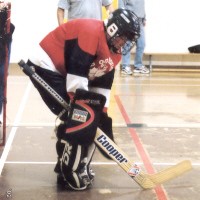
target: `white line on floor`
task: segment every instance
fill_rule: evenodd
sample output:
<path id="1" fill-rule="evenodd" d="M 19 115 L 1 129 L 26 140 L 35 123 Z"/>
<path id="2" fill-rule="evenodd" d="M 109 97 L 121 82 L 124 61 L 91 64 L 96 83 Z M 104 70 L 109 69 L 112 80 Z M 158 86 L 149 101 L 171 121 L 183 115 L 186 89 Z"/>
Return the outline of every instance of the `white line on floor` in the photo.
<path id="1" fill-rule="evenodd" d="M 36 128 L 51 127 L 55 127 L 55 122 L 50 123 L 42 122 L 37 122 L 35 123 L 32 122 L 28 123 L 20 123 L 19 122 L 18 127 L 35 128 L 38 127 Z M 113 127 L 120 128 L 127 127 L 126 123 L 113 123 Z M 12 127 L 15 125 L 13 124 L 9 124 L 10 127 Z"/>
<path id="2" fill-rule="evenodd" d="M 12 128 L 8 138 L 5 146 L 1 157 L 0 160 L 0 175 L 1 175 L 4 165 L 8 155 L 10 149 L 14 138 L 20 122 L 22 114 L 24 110 L 24 108 L 28 98 L 32 85 L 32 84 L 33 83 L 29 82 L 26 89 L 20 105 L 19 108 L 19 109 L 15 118 L 14 125 L 14 127 Z"/>
<path id="3" fill-rule="evenodd" d="M 159 86 L 157 85 L 162 86 L 160 85 L 164 86 L 168 87 L 166 86 L 173 87 L 199 87 L 200 85 L 200 84 L 166 84 L 156 83 L 158 84 L 154 83 L 151 83 L 151 86 Z M 123 86 L 121 85 L 126 86 L 126 85 L 129 86 L 137 86 L 137 85 L 141 86 L 145 86 L 145 85 L 149 86 L 149 83 L 138 83 L 140 84 L 134 83 L 126 83 L 120 84 L 122 83 L 117 84 L 119 83 L 114 83 L 113 86 Z M 172 95 L 170 94 L 169 94 L 170 96 Z"/>
<path id="4" fill-rule="evenodd" d="M 168 123 L 164 124 L 161 123 L 157 124 L 150 123 L 145 125 L 150 128 L 151 127 L 162 128 L 166 127 L 167 128 L 200 128 L 200 124 L 198 123 L 181 123 L 181 124 L 179 123 L 175 124 L 177 123 L 171 124 L 173 123 L 167 124 Z"/>
<path id="5" fill-rule="evenodd" d="M 165 123 L 156 123 L 158 124 L 150 123 L 146 123 L 142 124 L 142 123 L 135 124 L 133 123 L 128 125 L 125 123 L 113 123 L 113 128 L 127 128 L 129 126 L 129 128 L 136 128 L 144 126 L 142 127 L 145 128 L 200 128 L 200 124 L 198 123 L 176 123 L 178 124 L 173 123 L 172 125 L 172 123 L 168 124 L 170 123 L 163 124 Z M 32 122 L 28 123 L 20 123 L 16 126 L 19 127 L 25 127 L 31 129 L 38 128 L 51 127 L 55 127 L 55 122 L 50 123 L 42 122 L 37 122 L 35 123 Z M 10 127 L 15 127 L 15 124 L 9 124 Z"/>
<path id="6" fill-rule="evenodd" d="M 29 165 L 27 164 L 34 165 L 54 165 L 57 163 L 55 162 L 40 162 L 24 161 L 6 161 L 5 164 L 24 164 Z M 113 162 L 91 162 L 92 165 L 117 165 L 117 163 Z M 172 166 L 177 164 L 179 162 L 175 163 L 160 163 L 156 162 L 152 164 L 155 166 Z M 193 166 L 200 166 L 200 163 L 192 163 Z M 135 164 L 142 165 L 143 165 L 142 163 L 138 162 Z"/>

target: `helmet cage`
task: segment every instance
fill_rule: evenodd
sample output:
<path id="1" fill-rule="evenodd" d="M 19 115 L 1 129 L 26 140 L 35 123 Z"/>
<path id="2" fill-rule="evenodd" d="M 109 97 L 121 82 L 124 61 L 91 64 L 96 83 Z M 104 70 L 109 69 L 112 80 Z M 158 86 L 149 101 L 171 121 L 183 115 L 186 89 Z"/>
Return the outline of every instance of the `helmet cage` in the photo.
<path id="1" fill-rule="evenodd" d="M 124 45 L 121 49 L 121 53 L 122 55 L 126 55 L 127 53 L 131 51 L 131 50 L 134 46 L 135 45 L 135 41 L 133 41 L 127 40 Z"/>
<path id="2" fill-rule="evenodd" d="M 130 40 L 126 37 L 115 36 L 115 37 L 110 38 L 108 41 L 108 45 L 109 45 L 111 50 L 115 53 L 116 53 L 120 54 L 125 55 L 132 49 L 135 44 L 135 40 Z M 120 37 L 122 41 L 123 40 L 124 41 L 124 45 L 121 47 L 120 48 L 116 46 L 116 37 Z"/>

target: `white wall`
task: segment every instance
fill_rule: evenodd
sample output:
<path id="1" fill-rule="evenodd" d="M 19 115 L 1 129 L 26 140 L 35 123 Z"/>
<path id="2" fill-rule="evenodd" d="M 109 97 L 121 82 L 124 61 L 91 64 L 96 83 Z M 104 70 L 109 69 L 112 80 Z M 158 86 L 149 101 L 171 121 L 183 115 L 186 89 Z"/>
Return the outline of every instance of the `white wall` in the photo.
<path id="1" fill-rule="evenodd" d="M 147 23 L 146 30 L 146 37 L 147 43 L 145 52 L 188 52 L 188 47 L 193 45 L 200 44 L 200 26 L 199 22 L 200 18 L 200 0 L 146 0 Z"/>
<path id="2" fill-rule="evenodd" d="M 157 52 L 188 52 L 187 47 L 200 43 L 200 25 L 199 27 L 200 13 L 199 8 L 200 0 L 146 0 L 147 23 L 146 30 L 146 52 L 150 51 Z M 37 0 L 33 1 L 29 0 L 11 0 L 12 8 L 11 18 L 16 27 L 13 37 L 12 51 L 11 56 L 11 62 L 18 62 L 21 58 L 26 59 L 31 55 L 31 51 L 35 44 L 39 42 L 48 32 L 54 29 L 57 25 L 56 9 L 58 0 Z"/>
<path id="3" fill-rule="evenodd" d="M 39 43 L 40 40 L 50 31 L 57 27 L 57 19 L 56 14 L 57 4 L 58 0 L 11 0 L 11 20 L 15 26 L 15 31 L 13 37 L 12 49 L 11 56 L 11 63 L 15 63 L 22 59 L 27 59 L 31 55 L 31 51 L 35 44 Z"/>

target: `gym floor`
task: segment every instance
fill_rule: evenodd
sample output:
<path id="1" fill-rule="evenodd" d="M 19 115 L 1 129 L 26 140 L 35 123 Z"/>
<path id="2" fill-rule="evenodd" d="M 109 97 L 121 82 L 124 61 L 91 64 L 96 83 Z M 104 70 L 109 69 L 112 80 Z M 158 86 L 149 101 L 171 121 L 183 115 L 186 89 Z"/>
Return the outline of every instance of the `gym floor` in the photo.
<path id="1" fill-rule="evenodd" d="M 134 199 L 147 200 L 198 200 L 200 191 L 200 153 L 199 149 L 200 143 L 200 108 L 199 104 L 200 96 L 200 72 L 159 72 L 153 71 L 150 75 L 130 76 L 122 76 L 118 70 L 116 72 L 110 104 L 109 113 L 113 120 L 113 128 L 116 141 L 120 148 L 126 152 L 134 161 L 138 163 L 145 172 L 150 173 L 156 172 L 169 167 L 183 160 L 191 160 L 193 169 L 185 174 L 154 189 L 150 190 L 143 190 L 114 162 L 105 158 L 96 150 L 92 163 L 92 167 L 96 174 L 93 186 L 89 190 L 77 192 L 64 190 L 56 185 L 56 175 L 53 170 L 56 162 L 55 142 L 56 142 L 54 131 L 56 117 L 50 112 L 41 99 L 37 91 L 26 76 L 22 73 L 17 65 L 11 65 L 9 72 L 7 92 L 7 136 L 6 145 L 0 148 L 0 200 L 12 199 L 17 200 L 57 200 L 72 199 L 77 200 L 81 199 L 94 200 L 106 199 L 113 200 L 130 200 Z"/>

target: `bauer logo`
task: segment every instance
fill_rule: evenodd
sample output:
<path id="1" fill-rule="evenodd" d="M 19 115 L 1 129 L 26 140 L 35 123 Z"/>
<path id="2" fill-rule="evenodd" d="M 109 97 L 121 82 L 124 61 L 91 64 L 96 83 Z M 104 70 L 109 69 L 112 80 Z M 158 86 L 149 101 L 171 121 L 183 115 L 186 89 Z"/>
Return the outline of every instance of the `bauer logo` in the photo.
<path id="1" fill-rule="evenodd" d="M 88 112 L 76 109 L 74 109 L 73 112 L 72 116 L 72 120 L 78 121 L 81 122 L 86 122 L 87 120 L 87 118 Z"/>
<path id="2" fill-rule="evenodd" d="M 111 144 L 110 143 L 107 139 L 108 138 L 104 135 L 102 135 L 98 137 L 97 140 L 104 148 L 109 154 L 110 156 L 115 158 L 117 162 L 124 163 L 122 162 L 126 162 L 127 164 L 127 159 L 120 153 L 118 151 L 115 147 Z"/>

